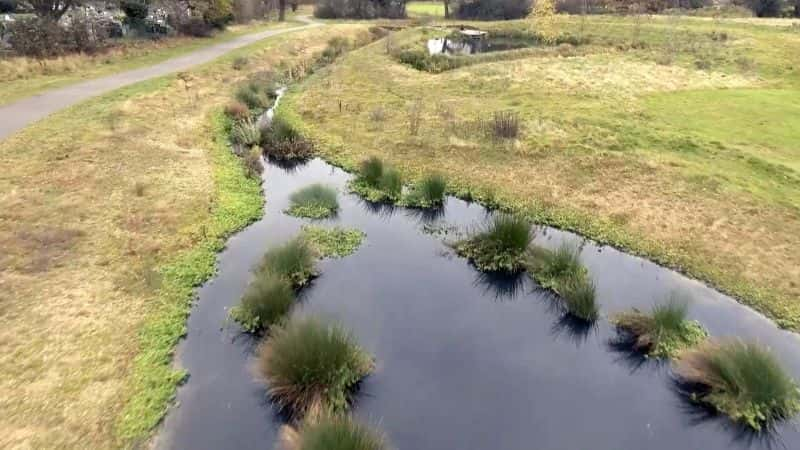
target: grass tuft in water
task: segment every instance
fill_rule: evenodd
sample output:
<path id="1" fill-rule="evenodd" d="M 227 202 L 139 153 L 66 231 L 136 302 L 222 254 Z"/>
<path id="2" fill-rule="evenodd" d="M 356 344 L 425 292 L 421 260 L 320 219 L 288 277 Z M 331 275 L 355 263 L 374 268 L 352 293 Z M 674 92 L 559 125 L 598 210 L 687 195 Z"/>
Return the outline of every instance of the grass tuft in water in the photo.
<path id="1" fill-rule="evenodd" d="M 350 182 L 349 187 L 351 191 L 372 202 L 382 202 L 386 201 L 395 202 L 399 201 L 402 194 L 403 184 L 402 176 L 399 171 L 391 167 L 387 167 L 380 158 L 375 157 L 371 157 L 361 162 L 359 170 L 359 176 Z"/>
<path id="2" fill-rule="evenodd" d="M 637 310 L 616 315 L 612 320 L 618 330 L 631 336 L 634 350 L 646 352 L 649 356 L 670 358 L 674 357 L 684 349 L 698 345 L 707 337 L 707 333 L 699 323 L 687 319 L 688 309 L 688 302 L 673 295 L 664 303 L 655 306 L 650 314 L 645 314 Z"/>
<path id="3" fill-rule="evenodd" d="M 258 371 L 268 385 L 269 394 L 279 407 L 295 419 L 299 419 L 309 414 L 315 418 L 324 413 L 340 413 L 348 409 L 353 391 L 359 381 L 372 372 L 374 365 L 373 358 L 358 345 L 352 335 L 341 327 L 312 317 L 294 317 L 284 324 L 272 328 L 270 337 L 259 350 L 258 361 Z"/>
<path id="4" fill-rule="evenodd" d="M 531 247 L 526 256 L 526 265 L 532 276 L 543 288 L 554 289 L 563 280 L 585 275 L 586 271 L 580 262 L 579 257 L 580 249 L 567 243 L 563 243 L 555 250 L 551 250 L 536 246 Z"/>
<path id="5" fill-rule="evenodd" d="M 589 278 L 585 276 L 573 276 L 568 278 L 560 279 L 556 290 L 563 299 L 565 308 L 570 315 L 587 322 L 593 322 L 599 317 L 599 308 L 596 302 L 596 289 L 593 281 Z"/>
<path id="6" fill-rule="evenodd" d="M 271 249 L 265 254 L 257 269 L 257 272 L 270 272 L 286 278 L 292 286 L 297 287 L 304 286 L 313 278 L 318 274 L 316 267 L 316 252 L 303 237 L 297 237 L 282 245 Z"/>
<path id="7" fill-rule="evenodd" d="M 380 158 L 373 156 L 363 161 L 360 166 L 359 174 L 359 178 L 368 185 L 376 188 L 380 187 L 380 183 L 384 170 L 384 163 Z"/>
<path id="8" fill-rule="evenodd" d="M 295 301 L 295 295 L 291 285 L 287 279 L 277 274 L 268 272 L 263 272 L 258 274 L 248 287 L 239 304 L 230 310 L 230 317 L 241 325 L 244 330 L 251 333 L 264 330 L 284 318 Z"/>
<path id="9" fill-rule="evenodd" d="M 385 438 L 380 432 L 358 422 L 346 415 L 325 415 L 316 420 L 308 420 L 299 431 L 295 432 L 289 428 L 285 428 L 281 437 L 283 450 L 384 450 L 389 448 Z"/>
<path id="10" fill-rule="evenodd" d="M 533 238 L 530 224 L 525 218 L 513 215 L 498 214 L 484 228 L 470 237 L 455 244 L 455 248 L 458 254 L 471 260 L 479 270 L 492 272 L 517 272 L 523 268 L 524 255 Z"/>
<path id="11" fill-rule="evenodd" d="M 309 244 L 315 248 L 321 257 L 326 257 L 339 258 L 347 256 L 355 252 L 360 246 L 363 240 L 366 235 L 362 231 L 354 229 L 348 229 L 339 227 L 327 228 L 307 225 L 303 227 L 301 232 L 303 237 Z"/>
<path id="12" fill-rule="evenodd" d="M 428 208 L 440 206 L 443 204 L 447 186 L 446 179 L 441 175 L 437 174 L 433 174 L 427 176 L 417 183 L 403 202 L 409 206 Z"/>
<path id="13" fill-rule="evenodd" d="M 790 419 L 800 411 L 800 392 L 795 382 L 786 372 L 772 353 L 760 345 L 739 340 L 708 341 L 697 348 L 681 353 L 675 367 L 675 373 L 680 381 L 702 389 L 686 391 L 692 400 L 704 403 L 731 417 L 735 421 L 743 423 L 758 431 L 765 427 L 769 428 L 778 421 Z"/>
<path id="14" fill-rule="evenodd" d="M 293 216 L 315 219 L 320 219 L 329 217 L 333 215 L 338 211 L 339 207 L 336 190 L 321 184 L 312 184 L 293 193 L 290 197 L 291 206 L 285 212 Z"/>

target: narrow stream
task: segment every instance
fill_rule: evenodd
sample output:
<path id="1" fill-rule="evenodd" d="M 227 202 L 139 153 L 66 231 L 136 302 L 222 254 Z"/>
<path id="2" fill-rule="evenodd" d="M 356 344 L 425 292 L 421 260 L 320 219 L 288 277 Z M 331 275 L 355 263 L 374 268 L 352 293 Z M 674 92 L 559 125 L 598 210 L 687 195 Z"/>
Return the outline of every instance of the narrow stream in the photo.
<path id="1" fill-rule="evenodd" d="M 321 276 L 305 289 L 293 314 L 320 313 L 341 321 L 377 359 L 377 371 L 365 380 L 354 407 L 354 415 L 381 427 L 398 450 L 663 449 L 800 448 L 800 432 L 786 424 L 769 436 L 754 436 L 730 424 L 726 418 L 706 415 L 677 396 L 667 367 L 614 350 L 609 341 L 616 335 L 605 319 L 589 330 L 577 328 L 552 308 L 553 300 L 525 276 L 513 281 L 485 278 L 444 244 L 442 237 L 423 232 L 425 226 L 470 228 L 492 214 L 480 206 L 449 197 L 441 217 L 426 217 L 411 210 L 374 207 L 345 192 L 349 174 L 318 159 L 291 170 L 267 163 L 263 177 L 267 204 L 264 218 L 230 239 L 218 262 L 219 274 L 199 290 L 199 298 L 188 322 L 188 335 L 179 347 L 178 362 L 192 375 L 178 393 L 178 404 L 166 419 L 156 447 L 179 449 L 272 449 L 281 423 L 250 368 L 257 341 L 226 322 L 227 310 L 238 302 L 252 275 L 248 272 L 267 249 L 291 239 L 307 221 L 282 214 L 293 191 L 314 182 L 326 183 L 339 189 L 341 209 L 337 219 L 323 223 L 358 228 L 368 235 L 359 251 L 345 259 L 321 261 Z M 703 323 L 714 337 L 730 335 L 753 339 L 770 346 L 794 376 L 800 380 L 800 340 L 750 309 L 693 280 L 642 259 L 583 240 L 577 235 L 549 228 L 537 228 L 536 243 L 554 249 L 564 240 L 582 245 L 581 259 L 596 283 L 598 300 L 605 315 L 636 307 L 645 309 L 675 290 L 691 294 L 690 317 Z"/>

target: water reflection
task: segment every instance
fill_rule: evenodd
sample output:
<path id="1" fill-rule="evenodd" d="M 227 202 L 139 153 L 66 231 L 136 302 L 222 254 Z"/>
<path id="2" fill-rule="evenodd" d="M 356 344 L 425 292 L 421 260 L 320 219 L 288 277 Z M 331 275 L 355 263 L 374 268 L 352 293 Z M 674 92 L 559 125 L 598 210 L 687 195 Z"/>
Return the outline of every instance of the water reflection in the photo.
<path id="1" fill-rule="evenodd" d="M 421 225 L 430 225 L 436 222 L 445 215 L 445 207 L 443 206 L 433 208 L 408 208 L 405 210 L 406 216 L 414 219 Z"/>
<path id="2" fill-rule="evenodd" d="M 613 361 L 628 368 L 630 374 L 634 374 L 644 368 L 649 369 L 662 367 L 668 364 L 666 360 L 659 358 L 652 358 L 640 351 L 634 349 L 635 339 L 628 334 L 618 334 L 606 341 L 606 347 L 614 356 Z"/>
<path id="3" fill-rule="evenodd" d="M 441 54 L 457 56 L 471 55 L 475 54 L 510 50 L 522 48 L 529 46 L 528 43 L 505 38 L 497 38 L 489 36 L 473 36 L 469 37 L 453 36 L 433 39 L 428 40 L 427 45 L 428 53 L 431 55 Z"/>
<path id="4" fill-rule="evenodd" d="M 589 337 L 597 332 L 597 321 L 588 321 L 576 317 L 568 313 L 562 313 L 558 320 L 552 326 L 549 333 L 555 338 L 564 338 L 578 346 L 586 342 Z"/>
<path id="5" fill-rule="evenodd" d="M 523 272 L 511 274 L 499 272 L 485 272 L 476 270 L 476 275 L 473 284 L 476 288 L 480 288 L 484 295 L 492 295 L 494 299 L 499 301 L 512 300 L 524 292 L 526 276 Z"/>

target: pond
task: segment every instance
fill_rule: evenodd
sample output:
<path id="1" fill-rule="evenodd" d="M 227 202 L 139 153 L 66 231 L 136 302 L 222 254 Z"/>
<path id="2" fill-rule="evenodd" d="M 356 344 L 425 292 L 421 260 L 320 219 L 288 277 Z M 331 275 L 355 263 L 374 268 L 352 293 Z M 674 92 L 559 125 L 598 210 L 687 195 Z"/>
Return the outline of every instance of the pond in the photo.
<path id="1" fill-rule="evenodd" d="M 800 433 L 788 425 L 779 426 L 774 434 L 754 435 L 731 425 L 727 419 L 706 414 L 677 396 L 668 367 L 616 350 L 611 343 L 616 333 L 603 318 L 591 329 L 581 328 L 558 314 L 550 295 L 537 289 L 527 276 L 501 280 L 481 275 L 467 261 L 454 255 L 441 236 L 424 230 L 454 227 L 467 230 L 492 214 L 479 205 L 449 197 L 440 215 L 369 204 L 345 192 L 349 174 L 318 159 L 298 167 L 283 168 L 267 163 L 263 178 L 267 209 L 264 218 L 231 238 L 218 260 L 219 273 L 198 291 L 199 297 L 188 322 L 188 334 L 179 347 L 177 362 L 191 374 L 162 428 L 156 447 L 180 449 L 273 448 L 282 421 L 267 399 L 265 388 L 251 371 L 257 340 L 226 321 L 229 308 L 237 303 L 251 277 L 249 271 L 267 249 L 291 239 L 307 221 L 283 214 L 292 192 L 311 183 L 325 183 L 340 190 L 340 213 L 326 224 L 358 228 L 367 234 L 363 245 L 353 256 L 320 262 L 321 276 L 305 289 L 293 314 L 319 314 L 335 318 L 353 331 L 361 344 L 377 358 L 377 371 L 363 382 L 352 411 L 355 415 L 384 429 L 395 448 L 416 450 L 657 449 L 800 448 Z M 698 282 L 647 261 L 558 230 L 540 227 L 535 242 L 551 249 L 566 241 L 581 244 L 581 258 L 597 285 L 597 296 L 605 315 L 636 307 L 645 309 L 674 290 L 691 294 L 690 317 L 703 322 L 712 336 L 732 335 L 756 340 L 772 348 L 795 378 L 800 378 L 800 347 L 797 335 L 778 329 L 771 321 Z"/>
<path id="2" fill-rule="evenodd" d="M 428 53 L 431 55 L 439 54 L 456 55 L 468 55 L 491 52 L 503 51 L 529 47 L 533 45 L 524 40 L 501 37 L 495 37 L 491 35 L 487 35 L 482 37 L 470 37 L 452 36 L 427 40 Z"/>

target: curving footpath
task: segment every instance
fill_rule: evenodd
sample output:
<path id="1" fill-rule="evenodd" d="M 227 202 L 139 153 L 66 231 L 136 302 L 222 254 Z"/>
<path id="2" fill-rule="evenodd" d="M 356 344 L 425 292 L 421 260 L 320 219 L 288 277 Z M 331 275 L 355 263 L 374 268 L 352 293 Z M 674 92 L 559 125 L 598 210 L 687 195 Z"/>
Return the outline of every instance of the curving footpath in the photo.
<path id="1" fill-rule="evenodd" d="M 306 25 L 276 30 L 271 30 L 245 35 L 223 43 L 217 44 L 150 66 L 82 82 L 29 97 L 0 107 L 0 141 L 21 129 L 53 113 L 88 99 L 135 83 L 185 70 L 210 61 L 231 51 L 269 37 L 322 25 L 305 17 L 297 17 Z"/>

